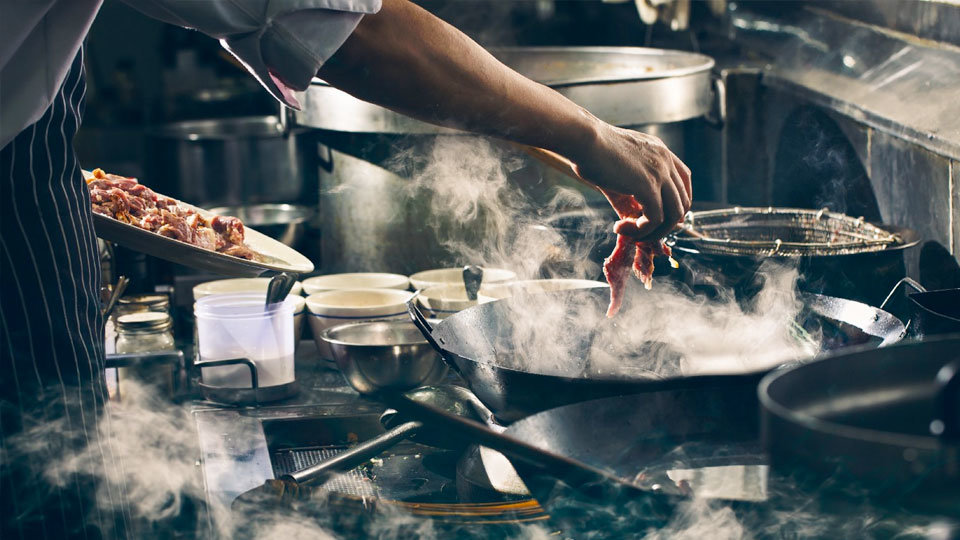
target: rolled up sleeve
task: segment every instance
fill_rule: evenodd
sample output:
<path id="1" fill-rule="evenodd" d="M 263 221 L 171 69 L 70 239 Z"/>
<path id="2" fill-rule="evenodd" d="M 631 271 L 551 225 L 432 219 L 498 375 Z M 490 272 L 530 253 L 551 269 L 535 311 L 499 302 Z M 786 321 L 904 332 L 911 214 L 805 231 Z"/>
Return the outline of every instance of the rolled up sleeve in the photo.
<path id="1" fill-rule="evenodd" d="M 365 14 L 377 13 L 381 6 L 381 0 L 211 0 L 195 1 L 173 0 L 123 0 L 128 4 L 156 19 L 200 31 L 220 41 L 221 45 L 238 59 L 273 96 L 290 107 L 299 109 L 299 104 L 294 95 L 293 90 L 305 90 L 323 63 L 333 55 L 346 40 Z"/>

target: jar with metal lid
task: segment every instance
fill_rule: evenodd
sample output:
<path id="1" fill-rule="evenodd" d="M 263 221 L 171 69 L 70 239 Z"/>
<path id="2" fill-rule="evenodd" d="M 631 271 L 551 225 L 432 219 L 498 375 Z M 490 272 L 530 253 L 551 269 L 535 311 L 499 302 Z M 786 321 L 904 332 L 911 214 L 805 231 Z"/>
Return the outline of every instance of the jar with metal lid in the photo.
<path id="1" fill-rule="evenodd" d="M 117 320 L 118 337 L 115 350 L 119 354 L 163 352 L 176 350 L 172 329 L 172 320 L 168 314 L 148 311 L 120 315 Z M 169 395 L 173 394 L 174 382 L 178 366 L 167 363 L 142 361 L 118 368 L 117 379 L 118 393 L 123 393 L 123 380 L 134 379 L 141 383 L 155 386 Z"/>
<path id="2" fill-rule="evenodd" d="M 170 299 L 168 295 L 162 294 L 141 294 L 124 296 L 119 299 L 114 311 L 115 318 L 131 313 L 144 312 L 150 312 L 169 313 L 170 309 Z"/>
<path id="3" fill-rule="evenodd" d="M 154 352 L 165 351 L 176 349 L 172 331 L 172 321 L 169 314 L 149 311 L 145 311 L 118 316 L 117 323 L 118 337 L 116 345 L 116 353 Z"/>

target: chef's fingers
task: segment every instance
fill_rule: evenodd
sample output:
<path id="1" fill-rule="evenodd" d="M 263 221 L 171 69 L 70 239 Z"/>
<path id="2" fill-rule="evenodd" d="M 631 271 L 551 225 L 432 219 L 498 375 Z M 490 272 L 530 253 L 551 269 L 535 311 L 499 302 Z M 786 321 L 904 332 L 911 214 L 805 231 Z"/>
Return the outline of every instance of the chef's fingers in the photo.
<path id="1" fill-rule="evenodd" d="M 649 226 L 655 228 L 660 226 L 664 221 L 664 213 L 663 186 L 657 191 L 655 183 L 644 181 L 636 185 L 636 192 L 634 196 L 636 200 L 642 208 L 642 212 L 643 216 L 650 225 Z M 658 173 L 668 177 L 669 172 L 665 170 Z"/>
<path id="2" fill-rule="evenodd" d="M 629 237 L 634 240 L 639 241 L 648 236 L 655 228 L 646 217 L 642 217 L 634 219 L 630 218 L 621 220 L 615 223 L 613 231 L 617 234 Z"/>
<path id="3" fill-rule="evenodd" d="M 674 154 L 673 158 L 677 171 L 682 181 L 688 199 L 692 201 L 692 174 L 690 169 Z"/>
<path id="4" fill-rule="evenodd" d="M 666 236 L 683 218 L 686 211 L 681 198 L 680 191 L 672 184 L 664 184 L 662 191 L 662 195 L 664 214 L 664 220 L 655 230 L 651 232 L 647 239 L 648 241 L 657 240 Z"/>
<path id="5" fill-rule="evenodd" d="M 685 215 L 690 208 L 691 204 L 691 200 L 685 188 L 685 186 L 680 176 L 679 170 L 674 170 L 672 174 L 672 180 L 677 190 L 682 208 L 681 216 Z"/>
<path id="6" fill-rule="evenodd" d="M 614 224 L 614 232 L 631 238 L 637 241 L 652 241 L 660 239 L 670 232 L 682 218 L 684 214 L 683 207 L 680 201 L 680 195 L 671 182 L 663 186 L 662 194 L 663 208 L 666 212 L 665 219 L 658 224 L 645 215 L 637 219 L 623 219 Z"/>

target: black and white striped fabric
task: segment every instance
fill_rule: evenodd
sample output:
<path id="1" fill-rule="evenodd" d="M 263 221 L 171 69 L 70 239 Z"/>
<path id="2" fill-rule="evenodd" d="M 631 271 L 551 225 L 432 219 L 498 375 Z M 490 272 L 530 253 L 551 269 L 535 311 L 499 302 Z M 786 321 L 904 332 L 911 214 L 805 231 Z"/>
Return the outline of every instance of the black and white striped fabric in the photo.
<path id="1" fill-rule="evenodd" d="M 103 323 L 99 309 L 100 267 L 88 193 L 72 145 L 81 117 L 84 92 L 82 49 L 75 59 L 57 97 L 42 117 L 0 150 L 0 340 L 0 501 L 3 515 L 0 538 L 37 540 L 43 538 L 125 536 L 122 490 L 115 485 L 97 482 L 97 471 L 109 470 L 115 461 L 103 423 L 110 420 L 102 414 L 106 393 L 103 372 Z M 87 462 L 62 466 L 64 461 L 80 454 Z"/>

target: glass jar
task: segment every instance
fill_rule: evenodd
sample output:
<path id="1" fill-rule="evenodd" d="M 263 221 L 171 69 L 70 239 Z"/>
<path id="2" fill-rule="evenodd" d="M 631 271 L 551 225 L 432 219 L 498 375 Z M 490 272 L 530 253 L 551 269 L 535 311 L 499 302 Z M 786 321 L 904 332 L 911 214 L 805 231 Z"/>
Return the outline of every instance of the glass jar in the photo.
<path id="1" fill-rule="evenodd" d="M 169 296 L 162 294 L 142 294 L 140 295 L 134 295 L 124 296 L 119 299 L 113 311 L 113 316 L 115 320 L 124 315 L 132 313 L 147 312 L 169 313 L 170 309 L 170 300 Z"/>
<path id="2" fill-rule="evenodd" d="M 120 354 L 129 353 L 171 351 L 175 349 L 175 344 L 172 332 L 172 321 L 169 314 L 149 311 L 144 311 L 120 315 L 117 320 L 118 339 L 116 345 L 116 352 Z"/>
<path id="3" fill-rule="evenodd" d="M 116 344 L 116 353 L 121 354 L 163 352 L 176 350 L 172 329 L 172 320 L 168 314 L 148 311 L 120 315 L 117 320 L 118 338 Z M 153 386 L 169 395 L 173 393 L 175 375 L 177 366 L 170 363 L 145 361 L 132 363 L 124 367 L 118 367 L 117 378 L 118 394 L 122 394 L 125 380 L 136 379 L 139 383 Z"/>

